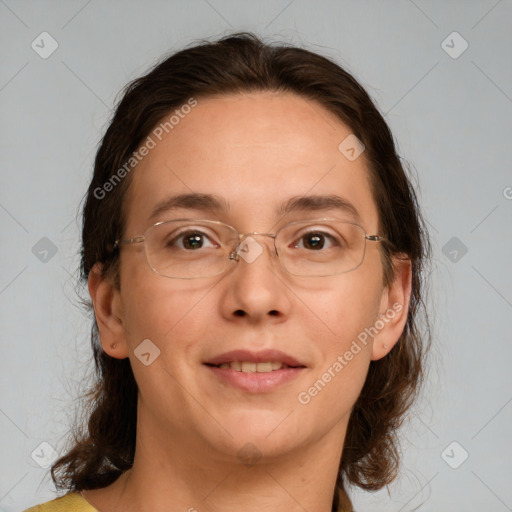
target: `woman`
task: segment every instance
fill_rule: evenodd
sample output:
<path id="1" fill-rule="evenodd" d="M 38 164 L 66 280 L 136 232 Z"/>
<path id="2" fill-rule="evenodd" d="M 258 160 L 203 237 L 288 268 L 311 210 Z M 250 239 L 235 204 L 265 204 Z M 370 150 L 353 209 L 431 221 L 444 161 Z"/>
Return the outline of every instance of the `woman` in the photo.
<path id="1" fill-rule="evenodd" d="M 421 278 L 429 244 L 413 191 L 397 154 L 389 128 L 362 87 L 347 72 L 328 59 L 300 48 L 265 44 L 252 34 L 238 33 L 214 42 L 205 42 L 172 55 L 146 75 L 129 85 L 99 148 L 83 214 L 82 278 L 87 281 L 94 309 L 92 338 L 98 381 L 89 394 L 89 419 L 87 427 L 51 469 L 56 486 L 69 494 L 30 510 L 139 511 L 273 510 L 344 511 L 352 510 L 346 488 L 350 484 L 374 491 L 393 481 L 399 467 L 395 434 L 418 389 L 429 335 L 417 328 L 423 306 Z"/>

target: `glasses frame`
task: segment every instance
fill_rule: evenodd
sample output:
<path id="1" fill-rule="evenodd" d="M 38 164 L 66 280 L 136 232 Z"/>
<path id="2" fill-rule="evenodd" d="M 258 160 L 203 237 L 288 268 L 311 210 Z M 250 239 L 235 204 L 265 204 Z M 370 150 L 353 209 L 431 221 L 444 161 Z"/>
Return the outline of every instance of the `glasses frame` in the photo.
<path id="1" fill-rule="evenodd" d="M 227 227 L 237 235 L 238 241 L 236 246 L 229 255 L 228 260 L 239 261 L 239 249 L 242 243 L 247 237 L 252 235 L 265 236 L 272 238 L 274 242 L 274 251 L 282 268 L 291 275 L 302 277 L 325 277 L 335 275 L 340 275 L 355 270 L 363 263 L 366 252 L 366 241 L 377 242 L 387 241 L 386 237 L 379 234 L 367 234 L 365 230 L 361 225 L 354 222 L 343 219 L 332 217 L 324 217 L 320 218 L 310 219 L 290 222 L 284 225 L 275 233 L 263 233 L 257 232 L 239 233 L 235 227 L 220 221 L 205 219 L 184 218 L 160 221 L 148 227 L 144 233 L 127 239 L 116 239 L 113 246 L 114 250 L 122 245 L 130 245 L 145 242 L 149 231 L 160 225 L 175 222 L 190 221 L 196 223 L 204 222 L 208 224 L 213 224 Z M 282 262 L 277 249 L 276 242 L 277 235 L 284 229 L 294 224 L 314 223 L 321 221 L 338 221 L 358 227 L 364 235 L 364 244 L 363 255 L 360 263 L 355 267 L 349 270 L 332 274 L 306 276 L 290 272 Z M 144 245 L 144 250 L 146 261 L 151 270 L 160 275 L 172 279 L 191 279 L 213 277 L 223 274 L 231 267 L 228 265 L 222 270 L 215 274 L 206 276 L 181 277 L 169 276 L 160 272 L 151 265 L 147 255 L 146 245 Z"/>

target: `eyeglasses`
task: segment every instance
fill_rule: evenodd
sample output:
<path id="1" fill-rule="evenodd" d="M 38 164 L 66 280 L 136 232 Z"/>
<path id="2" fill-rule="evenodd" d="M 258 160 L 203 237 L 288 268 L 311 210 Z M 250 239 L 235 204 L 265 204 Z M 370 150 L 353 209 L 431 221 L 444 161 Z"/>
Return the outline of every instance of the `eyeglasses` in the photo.
<path id="1" fill-rule="evenodd" d="M 143 235 L 127 239 L 119 239 L 115 241 L 114 248 L 127 244 L 144 243 L 145 253 L 148 265 L 153 271 L 166 277 L 188 279 L 212 277 L 222 274 L 242 258 L 248 263 L 255 261 L 264 250 L 253 236 L 266 236 L 274 239 L 274 250 L 278 259 L 287 272 L 295 276 L 310 277 L 330 276 L 352 271 L 361 265 L 366 251 L 366 241 L 381 242 L 385 238 L 379 235 L 367 235 L 360 225 L 333 218 L 324 218 L 292 222 L 281 227 L 275 234 L 254 232 L 241 234 L 233 227 L 218 221 L 189 219 L 186 218 L 159 222 L 150 227 Z"/>

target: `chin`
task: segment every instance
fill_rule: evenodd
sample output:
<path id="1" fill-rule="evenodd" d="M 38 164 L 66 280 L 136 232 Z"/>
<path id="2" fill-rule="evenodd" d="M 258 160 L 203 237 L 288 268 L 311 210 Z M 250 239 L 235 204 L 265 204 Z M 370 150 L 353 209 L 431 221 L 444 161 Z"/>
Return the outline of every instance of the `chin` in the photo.
<path id="1" fill-rule="evenodd" d="M 308 428 L 303 421 L 299 429 L 295 412 L 285 409 L 278 411 L 234 411 L 230 418 L 225 417 L 222 423 L 227 435 L 216 436 L 214 440 L 210 438 L 212 431 L 207 434 L 215 448 L 231 457 L 235 457 L 241 462 L 251 459 L 271 459 L 285 455 L 291 451 L 298 448 L 308 440 Z"/>

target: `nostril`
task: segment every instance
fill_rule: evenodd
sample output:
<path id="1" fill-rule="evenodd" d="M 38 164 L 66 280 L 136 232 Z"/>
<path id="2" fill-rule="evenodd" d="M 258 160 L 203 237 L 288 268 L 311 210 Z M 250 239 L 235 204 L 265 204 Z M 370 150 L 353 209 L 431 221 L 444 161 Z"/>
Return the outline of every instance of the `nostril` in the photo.
<path id="1" fill-rule="evenodd" d="M 241 317 L 245 316 L 245 312 L 242 310 L 236 310 L 234 314 Z"/>
<path id="2" fill-rule="evenodd" d="M 272 311 L 269 311 L 269 314 L 273 316 L 278 316 L 279 312 L 278 314 L 278 311 L 274 310 L 270 310 Z"/>

